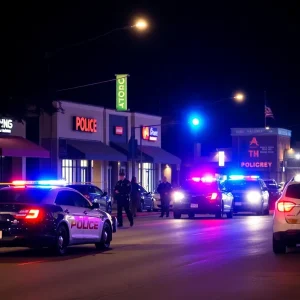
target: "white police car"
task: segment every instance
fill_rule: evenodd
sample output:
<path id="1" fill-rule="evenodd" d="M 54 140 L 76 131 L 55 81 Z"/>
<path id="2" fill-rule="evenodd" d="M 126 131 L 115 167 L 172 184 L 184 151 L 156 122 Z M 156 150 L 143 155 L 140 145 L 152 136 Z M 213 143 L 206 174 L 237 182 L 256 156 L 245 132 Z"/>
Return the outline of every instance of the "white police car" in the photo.
<path id="1" fill-rule="evenodd" d="M 90 202 L 81 194 L 75 190 L 64 186 L 66 182 L 57 180 L 43 181 L 20 181 L 13 181 L 11 186 L 0 189 L 0 246 L 15 247 L 49 247 L 58 254 L 62 255 L 66 253 L 67 247 L 73 245 L 95 243 L 97 249 L 108 249 L 112 240 L 112 235 L 116 230 L 116 220 L 107 213 L 99 209 L 99 204 Z"/>
<path id="2" fill-rule="evenodd" d="M 275 204 L 275 207 L 273 219 L 273 252 L 276 254 L 284 254 L 286 251 L 286 247 L 294 247 L 298 244 L 300 244 L 300 175 L 297 175 L 287 184 L 283 191 L 281 196 Z"/>

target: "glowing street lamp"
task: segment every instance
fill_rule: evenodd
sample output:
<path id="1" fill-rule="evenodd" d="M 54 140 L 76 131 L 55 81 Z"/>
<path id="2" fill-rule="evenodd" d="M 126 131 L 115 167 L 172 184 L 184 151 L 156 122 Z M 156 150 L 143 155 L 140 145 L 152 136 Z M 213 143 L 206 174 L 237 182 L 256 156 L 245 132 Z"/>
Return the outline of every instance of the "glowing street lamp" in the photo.
<path id="1" fill-rule="evenodd" d="M 148 24 L 145 20 L 141 19 L 139 20 L 134 24 L 136 25 L 131 26 L 137 28 L 139 30 L 145 30 L 148 26 Z"/>
<path id="2" fill-rule="evenodd" d="M 236 102 L 243 102 L 245 98 L 244 94 L 240 93 L 236 94 L 234 97 L 234 99 L 238 101 Z"/>

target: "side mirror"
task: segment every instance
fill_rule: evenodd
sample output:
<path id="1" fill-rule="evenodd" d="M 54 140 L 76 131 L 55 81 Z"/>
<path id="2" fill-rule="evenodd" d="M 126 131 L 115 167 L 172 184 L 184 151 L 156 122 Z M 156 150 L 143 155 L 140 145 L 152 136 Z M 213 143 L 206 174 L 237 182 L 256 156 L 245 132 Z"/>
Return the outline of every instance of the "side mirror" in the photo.
<path id="1" fill-rule="evenodd" d="M 94 210 L 95 209 L 100 209 L 100 204 L 97 202 L 93 202 L 92 206 Z"/>
<path id="2" fill-rule="evenodd" d="M 106 197 L 108 195 L 107 192 L 104 192 L 102 195 L 102 197 Z"/>

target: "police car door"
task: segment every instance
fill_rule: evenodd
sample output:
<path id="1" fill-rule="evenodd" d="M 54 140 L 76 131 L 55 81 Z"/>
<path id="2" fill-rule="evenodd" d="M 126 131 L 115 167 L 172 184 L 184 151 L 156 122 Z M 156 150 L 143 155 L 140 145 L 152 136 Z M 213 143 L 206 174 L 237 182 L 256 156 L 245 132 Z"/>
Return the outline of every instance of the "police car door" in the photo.
<path id="1" fill-rule="evenodd" d="M 83 239 L 88 242 L 89 241 L 93 241 L 98 240 L 101 235 L 102 229 L 102 219 L 100 219 L 100 213 L 96 210 L 94 210 L 90 202 L 84 197 L 81 194 L 74 191 L 73 193 L 73 197 L 76 207 L 81 210 L 84 215 L 84 220 L 82 228 L 83 234 Z"/>
<path id="2" fill-rule="evenodd" d="M 83 237 L 83 232 L 82 228 L 85 214 L 84 216 L 83 210 L 78 207 L 75 206 L 74 198 L 73 195 L 73 191 L 63 190 L 58 192 L 55 203 L 60 206 L 63 210 L 65 215 L 64 218 L 67 222 L 69 226 L 70 234 L 70 239 L 71 243 L 75 243 L 82 239 Z"/>

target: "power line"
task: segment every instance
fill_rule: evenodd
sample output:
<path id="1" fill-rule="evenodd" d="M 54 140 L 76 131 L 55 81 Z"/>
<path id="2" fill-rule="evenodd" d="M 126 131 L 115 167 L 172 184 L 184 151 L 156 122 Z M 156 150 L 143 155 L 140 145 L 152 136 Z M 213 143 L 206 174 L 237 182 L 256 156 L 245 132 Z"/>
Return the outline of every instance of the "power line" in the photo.
<path id="1" fill-rule="evenodd" d="M 118 80 L 115 78 L 113 79 L 112 79 L 104 81 L 97 82 L 84 85 L 76 86 L 68 88 L 58 90 L 55 92 L 61 92 L 71 90 L 82 88 L 93 86 L 105 83 L 112 82 Z M 125 76 L 124 77 L 120 77 L 117 79 L 125 78 L 129 76 Z"/>

